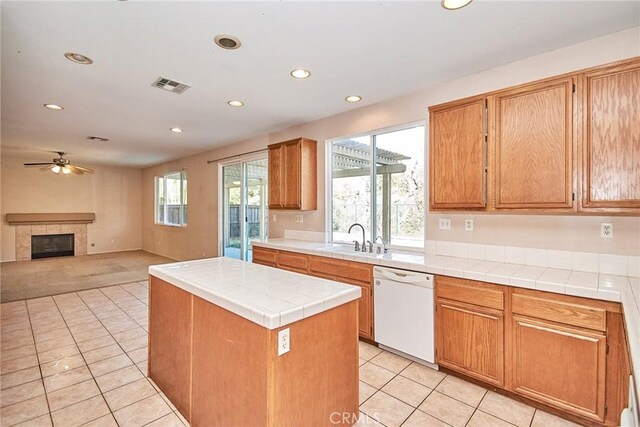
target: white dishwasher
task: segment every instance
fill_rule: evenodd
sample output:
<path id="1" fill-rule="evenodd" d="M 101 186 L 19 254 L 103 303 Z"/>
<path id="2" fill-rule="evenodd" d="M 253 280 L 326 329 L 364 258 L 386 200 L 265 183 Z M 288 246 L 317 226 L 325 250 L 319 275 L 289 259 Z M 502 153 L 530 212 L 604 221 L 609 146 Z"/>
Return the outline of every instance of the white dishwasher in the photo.
<path id="1" fill-rule="evenodd" d="M 435 364 L 434 324 L 434 275 L 375 266 L 374 271 L 374 297 L 375 339 L 381 346 L 393 352 L 400 353 L 430 364 Z"/>

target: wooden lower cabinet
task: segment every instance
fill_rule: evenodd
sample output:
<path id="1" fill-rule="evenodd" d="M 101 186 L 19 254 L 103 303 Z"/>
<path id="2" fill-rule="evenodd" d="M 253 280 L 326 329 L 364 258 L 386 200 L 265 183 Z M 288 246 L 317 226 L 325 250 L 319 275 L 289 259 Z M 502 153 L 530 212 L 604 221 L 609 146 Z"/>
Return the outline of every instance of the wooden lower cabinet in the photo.
<path id="1" fill-rule="evenodd" d="M 274 267 L 276 267 L 277 257 L 277 251 L 257 246 L 252 246 L 252 262 L 258 264 Z"/>
<path id="2" fill-rule="evenodd" d="M 513 327 L 512 358 L 513 379 L 512 390 L 516 393 L 588 418 L 598 421 L 604 420 L 605 400 L 606 346 L 607 339 L 604 333 L 562 326 L 554 323 L 531 319 L 514 315 L 512 322 Z"/>
<path id="3" fill-rule="evenodd" d="M 628 394 L 629 361 L 620 305 L 615 303 L 454 278 L 438 276 L 436 280 L 436 361 L 440 366 L 505 390 L 579 422 L 591 425 L 618 425 L 620 412 L 626 405 Z"/>
<path id="4" fill-rule="evenodd" d="M 372 265 L 326 257 L 315 256 L 254 246 L 253 251 L 253 262 L 259 264 L 283 269 L 361 287 L 362 295 L 358 301 L 359 323 L 359 336 L 374 341 L 373 318 L 374 299 L 372 281 Z"/>
<path id="5" fill-rule="evenodd" d="M 502 313 L 496 310 L 440 299 L 437 303 L 437 322 L 442 325 L 447 325 L 437 335 L 437 363 L 442 366 L 459 371 L 467 375 L 501 387 L 504 382 L 504 318 Z"/>
<path id="6" fill-rule="evenodd" d="M 309 261 L 308 256 L 301 254 L 292 253 L 286 252 L 280 252 L 277 256 L 276 266 L 279 268 L 300 273 L 306 274 L 308 271 L 308 267 Z"/>

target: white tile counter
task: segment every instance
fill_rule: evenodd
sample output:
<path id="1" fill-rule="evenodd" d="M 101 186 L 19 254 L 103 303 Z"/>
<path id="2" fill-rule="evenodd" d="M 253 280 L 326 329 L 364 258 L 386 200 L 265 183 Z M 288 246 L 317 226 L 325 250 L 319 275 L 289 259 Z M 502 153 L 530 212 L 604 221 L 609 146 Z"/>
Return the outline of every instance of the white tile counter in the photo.
<path id="1" fill-rule="evenodd" d="M 490 261 L 451 256 L 425 254 L 421 252 L 413 252 L 393 250 L 386 254 L 355 252 L 351 246 L 287 239 L 272 239 L 262 242 L 253 242 L 255 246 L 355 261 L 382 266 L 471 279 L 512 286 L 617 302 L 622 303 L 632 362 L 632 366 L 635 383 L 636 396 L 640 396 L 640 277 L 608 274 L 605 267 L 597 274 L 598 254 L 593 260 L 583 263 L 586 271 L 563 269 L 517 263 Z M 444 242 L 445 248 L 439 252 L 460 255 L 468 254 L 469 244 L 464 252 L 450 242 Z M 505 261 L 519 261 L 524 262 L 527 250 L 523 248 L 510 248 L 512 254 L 518 249 L 522 249 L 522 257 L 511 258 L 504 256 Z M 638 271 L 635 261 L 636 257 L 628 257 L 634 260 L 634 267 L 630 271 Z"/>
<path id="2" fill-rule="evenodd" d="M 278 328 L 360 298 L 361 288 L 314 277 L 249 263 L 229 258 L 212 258 L 193 261 L 179 262 L 149 267 L 149 274 L 158 278 L 269 329 Z"/>

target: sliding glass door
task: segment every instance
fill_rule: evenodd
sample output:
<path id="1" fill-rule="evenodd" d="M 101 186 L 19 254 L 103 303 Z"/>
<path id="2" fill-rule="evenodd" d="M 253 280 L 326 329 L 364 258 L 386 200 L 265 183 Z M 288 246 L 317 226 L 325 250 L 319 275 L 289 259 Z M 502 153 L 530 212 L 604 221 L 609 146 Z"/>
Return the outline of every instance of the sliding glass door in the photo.
<path id="1" fill-rule="evenodd" d="M 251 241 L 267 238 L 268 213 L 267 193 L 267 160 L 265 156 L 253 160 L 241 161 L 222 165 L 222 199 L 222 256 L 251 261 L 252 255 Z"/>

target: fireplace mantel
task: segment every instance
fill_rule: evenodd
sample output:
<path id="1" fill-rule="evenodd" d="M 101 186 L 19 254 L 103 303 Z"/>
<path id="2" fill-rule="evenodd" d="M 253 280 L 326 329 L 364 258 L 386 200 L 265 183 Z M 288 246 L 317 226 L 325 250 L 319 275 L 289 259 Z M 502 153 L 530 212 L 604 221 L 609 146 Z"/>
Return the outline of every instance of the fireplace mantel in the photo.
<path id="1" fill-rule="evenodd" d="M 92 223 L 95 219 L 95 213 L 7 213 L 6 218 L 7 222 L 12 225 L 22 225 L 61 224 L 83 224 Z"/>

